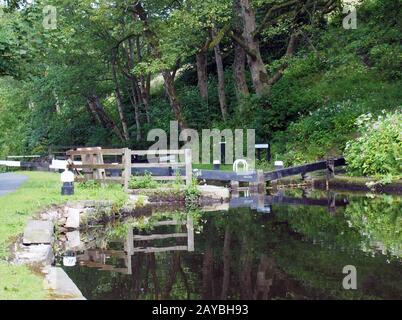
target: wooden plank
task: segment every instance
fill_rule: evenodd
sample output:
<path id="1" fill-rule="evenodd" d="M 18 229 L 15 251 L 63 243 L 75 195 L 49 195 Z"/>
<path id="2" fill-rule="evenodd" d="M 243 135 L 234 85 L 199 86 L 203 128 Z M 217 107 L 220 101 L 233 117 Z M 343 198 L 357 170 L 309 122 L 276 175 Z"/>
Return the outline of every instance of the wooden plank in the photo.
<path id="1" fill-rule="evenodd" d="M 158 181 L 174 181 L 176 180 L 176 176 L 152 176 L 152 179 Z"/>
<path id="2" fill-rule="evenodd" d="M 163 226 L 180 225 L 186 225 L 186 221 L 169 220 L 165 221 L 159 221 L 154 223 L 154 226 Z"/>
<path id="3" fill-rule="evenodd" d="M 281 169 L 269 172 L 263 173 L 266 181 L 276 180 L 285 177 L 294 175 L 303 174 L 310 172 L 327 169 L 327 160 L 321 160 L 323 161 L 318 161 L 314 163 L 310 163 L 308 164 Z M 333 163 L 334 167 L 347 165 L 346 164 L 345 158 L 341 157 L 336 159 L 333 159 Z"/>
<path id="4" fill-rule="evenodd" d="M 26 156 L 7 156 L 7 159 L 17 159 L 32 158 L 39 158 L 42 156 L 38 155 L 30 155 Z"/>
<path id="5" fill-rule="evenodd" d="M 187 240 L 188 251 L 193 252 L 194 250 L 194 227 L 193 218 L 189 215 L 188 214 L 187 221 Z"/>
<path id="6" fill-rule="evenodd" d="M 146 173 L 151 174 L 153 178 L 154 177 L 167 176 L 176 176 L 176 174 L 183 176 L 185 175 L 185 168 L 181 167 L 179 168 L 132 168 L 132 174 L 140 176 L 145 174 Z"/>
<path id="7" fill-rule="evenodd" d="M 126 257 L 126 253 L 124 251 L 118 250 L 100 250 L 99 253 L 104 254 L 108 256 L 118 257 L 119 258 L 124 258 Z"/>
<path id="8" fill-rule="evenodd" d="M 70 156 L 89 155 L 93 154 L 112 155 L 123 155 L 124 153 L 124 149 L 97 149 L 93 148 L 93 150 L 70 150 L 66 152 L 66 155 Z"/>
<path id="9" fill-rule="evenodd" d="M 126 148 L 124 150 L 123 162 L 124 166 L 123 179 L 124 177 L 124 188 L 126 192 L 127 192 L 129 188 L 129 184 L 131 177 L 131 158 L 132 152 L 130 149 Z"/>
<path id="10" fill-rule="evenodd" d="M 187 165 L 184 163 L 132 163 L 131 166 L 133 168 L 158 168 L 175 167 L 183 167 Z"/>
<path id="11" fill-rule="evenodd" d="M 124 179 L 119 177 L 106 177 L 103 179 L 88 179 L 84 177 L 77 177 L 76 176 L 75 181 L 80 182 L 90 181 L 88 180 L 104 183 L 119 183 L 123 184 L 124 183 Z"/>
<path id="12" fill-rule="evenodd" d="M 189 186 L 192 184 L 192 153 L 191 149 L 185 149 L 185 159 L 186 177 L 186 185 Z"/>
<path id="13" fill-rule="evenodd" d="M 245 172 L 241 173 L 241 172 L 237 173 L 232 171 L 212 170 L 205 170 L 201 169 L 203 170 L 198 170 L 197 177 L 197 179 L 202 180 L 207 180 L 228 181 L 251 182 L 255 182 L 257 178 L 256 172 Z"/>
<path id="14" fill-rule="evenodd" d="M 153 253 L 161 252 L 174 251 L 187 251 L 189 247 L 185 246 L 171 246 L 169 247 L 157 247 L 139 248 L 134 248 L 134 252 Z"/>
<path id="15" fill-rule="evenodd" d="M 70 168 L 83 169 L 124 169 L 124 165 L 120 164 L 73 164 L 69 166 Z"/>
<path id="16" fill-rule="evenodd" d="M 144 235 L 134 235 L 133 238 L 134 241 L 145 241 L 162 239 L 177 238 L 184 238 L 188 236 L 187 233 L 174 233 L 170 234 L 162 234 Z"/>
<path id="17" fill-rule="evenodd" d="M 183 150 L 132 150 L 133 155 L 168 155 L 166 154 L 174 155 L 178 155 L 183 154 L 186 152 Z"/>
<path id="18" fill-rule="evenodd" d="M 133 227 L 130 227 L 128 231 L 127 239 L 125 243 L 125 251 L 130 255 L 134 254 L 133 253 L 134 243 L 134 238 Z"/>
<path id="19" fill-rule="evenodd" d="M 2 165 L 10 167 L 21 167 L 21 162 L 17 161 L 0 161 L 0 165 Z"/>

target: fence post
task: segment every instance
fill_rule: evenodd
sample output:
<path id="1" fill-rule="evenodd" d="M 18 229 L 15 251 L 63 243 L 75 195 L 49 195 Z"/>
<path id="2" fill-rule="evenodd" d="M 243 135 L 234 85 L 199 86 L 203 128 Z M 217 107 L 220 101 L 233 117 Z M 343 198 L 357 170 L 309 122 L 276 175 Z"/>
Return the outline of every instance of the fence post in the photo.
<path id="1" fill-rule="evenodd" d="M 194 231 L 193 218 L 188 213 L 187 220 L 187 225 L 186 223 L 187 231 L 187 240 L 188 248 L 187 248 L 189 252 L 193 252 L 194 250 Z"/>
<path id="2" fill-rule="evenodd" d="M 257 170 L 256 173 L 256 181 L 249 184 L 249 186 L 253 191 L 254 192 L 261 192 L 265 191 L 265 181 L 264 174 L 263 170 Z"/>
<path id="3" fill-rule="evenodd" d="M 124 165 L 124 170 L 123 177 L 122 177 L 124 180 L 124 190 L 127 192 L 129 188 L 129 183 L 131 176 L 131 155 L 132 153 L 130 149 L 129 148 L 125 148 L 124 151 L 123 161 Z"/>
<path id="4" fill-rule="evenodd" d="M 191 149 L 185 149 L 185 160 L 186 178 L 186 185 L 189 186 L 191 185 L 192 181 L 192 153 Z"/>

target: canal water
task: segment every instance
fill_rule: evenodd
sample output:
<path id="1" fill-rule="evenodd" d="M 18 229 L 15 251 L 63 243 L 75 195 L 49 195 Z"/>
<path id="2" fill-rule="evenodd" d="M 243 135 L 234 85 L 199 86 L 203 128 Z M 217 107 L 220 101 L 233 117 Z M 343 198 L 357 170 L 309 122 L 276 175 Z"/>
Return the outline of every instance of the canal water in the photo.
<path id="1" fill-rule="evenodd" d="M 402 198 L 398 196 L 361 194 L 339 194 L 316 191 L 291 190 L 272 195 L 258 195 L 240 194 L 238 198 L 233 198 L 229 204 L 181 213 L 170 213 L 161 209 L 152 209 L 153 214 L 139 215 L 81 231 L 81 240 L 84 245 L 79 251 L 67 253 L 77 260 L 75 266 L 63 268 L 77 285 L 87 299 L 305 299 L 402 299 Z"/>

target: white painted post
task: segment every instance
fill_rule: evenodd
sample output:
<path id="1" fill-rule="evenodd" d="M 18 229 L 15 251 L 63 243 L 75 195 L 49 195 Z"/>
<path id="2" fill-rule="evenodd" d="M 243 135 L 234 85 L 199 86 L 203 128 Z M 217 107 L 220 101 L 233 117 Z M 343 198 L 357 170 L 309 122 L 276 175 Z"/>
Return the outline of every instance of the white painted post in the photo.
<path id="1" fill-rule="evenodd" d="M 192 181 L 192 153 L 191 149 L 185 149 L 185 160 L 186 178 L 186 185 L 189 186 L 191 185 Z"/>
<path id="2" fill-rule="evenodd" d="M 188 251 L 190 252 L 194 252 L 194 233 L 193 218 L 189 215 L 188 214 L 187 221 L 187 229 Z"/>
<path id="3" fill-rule="evenodd" d="M 263 170 L 257 170 L 257 188 L 258 192 L 265 192 L 265 181 L 264 174 Z"/>
<path id="4" fill-rule="evenodd" d="M 122 177 L 124 180 L 124 190 L 127 192 L 129 189 L 129 183 L 131 176 L 131 155 L 132 153 L 130 149 L 126 148 L 124 150 L 123 162 L 124 164 L 124 171 L 122 175 Z"/>

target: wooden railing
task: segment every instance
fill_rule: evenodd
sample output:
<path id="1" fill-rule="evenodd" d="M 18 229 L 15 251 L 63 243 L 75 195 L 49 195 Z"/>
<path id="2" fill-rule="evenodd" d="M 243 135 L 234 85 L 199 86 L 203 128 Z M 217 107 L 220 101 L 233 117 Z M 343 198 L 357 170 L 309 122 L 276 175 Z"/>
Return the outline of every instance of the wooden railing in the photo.
<path id="1" fill-rule="evenodd" d="M 76 181 L 83 181 L 94 180 L 103 183 L 122 183 L 127 191 L 128 190 L 133 168 L 141 169 L 152 168 L 184 168 L 186 185 L 190 185 L 192 180 L 192 158 L 191 149 L 177 150 L 131 150 L 127 148 L 121 149 L 82 148 L 65 152 L 70 158 L 69 168 L 76 172 Z M 156 157 L 156 155 L 167 155 L 184 156 L 184 162 L 172 162 L 132 163 L 132 156 L 152 156 Z M 175 180 L 176 176 L 167 175 L 163 176 L 152 175 L 153 179 L 162 181 Z M 120 169 L 122 173 L 121 176 L 110 177 L 106 176 L 106 170 L 112 170 L 114 169 Z M 104 163 L 103 156 L 113 156 L 121 158 L 121 162 Z M 81 157 L 82 164 L 78 164 L 74 162 L 76 157 Z"/>

